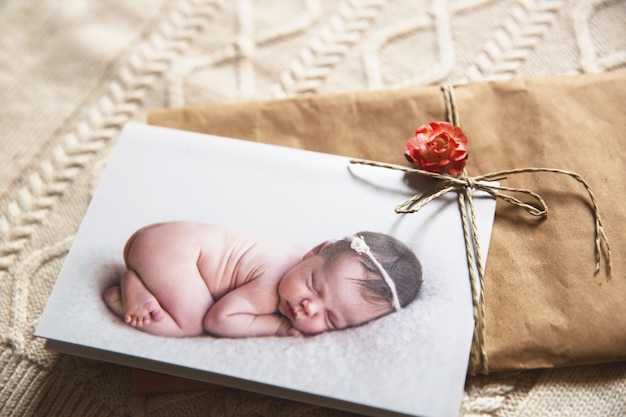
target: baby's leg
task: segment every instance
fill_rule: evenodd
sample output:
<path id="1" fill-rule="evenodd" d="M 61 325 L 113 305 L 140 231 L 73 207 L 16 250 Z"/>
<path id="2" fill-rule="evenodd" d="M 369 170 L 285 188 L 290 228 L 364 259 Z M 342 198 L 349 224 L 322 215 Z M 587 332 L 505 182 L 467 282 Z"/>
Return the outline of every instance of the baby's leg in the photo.
<path id="1" fill-rule="evenodd" d="M 120 286 L 112 286 L 104 292 L 104 299 L 109 309 L 130 325 L 148 333 L 161 336 L 176 337 L 184 337 L 197 336 L 203 333 L 203 329 L 194 327 L 184 323 L 178 324 L 167 311 L 163 309 L 156 298 L 143 284 L 141 280 L 134 271 L 129 270 L 124 273 Z"/>
<path id="2" fill-rule="evenodd" d="M 165 315 L 160 304 L 153 294 L 147 289 L 141 280 L 133 270 L 127 270 L 122 277 L 121 284 L 122 303 L 124 308 L 124 321 L 134 327 L 141 327 L 150 323 L 151 318 L 158 322 L 164 319 Z"/>
<path id="3" fill-rule="evenodd" d="M 181 329 L 169 314 L 161 310 L 162 316 L 158 322 L 146 320 L 143 320 L 141 325 L 136 326 L 142 330 L 152 334 L 165 336 L 178 337 L 183 337 Z M 126 313 L 122 300 L 121 287 L 119 286 L 113 286 L 106 290 L 104 294 L 104 299 L 107 305 L 115 314 L 124 319 L 125 319 Z"/>
<path id="4" fill-rule="evenodd" d="M 145 227 L 131 237 L 124 251 L 127 270 L 123 275 L 119 289 L 110 289 L 104 294 L 105 300 L 111 309 L 132 326 L 152 334 L 176 337 L 198 336 L 204 332 L 202 321 L 213 300 L 207 286 L 199 272 L 197 264 L 198 250 L 197 246 L 188 244 L 189 239 L 179 238 L 168 230 L 169 225 Z"/>

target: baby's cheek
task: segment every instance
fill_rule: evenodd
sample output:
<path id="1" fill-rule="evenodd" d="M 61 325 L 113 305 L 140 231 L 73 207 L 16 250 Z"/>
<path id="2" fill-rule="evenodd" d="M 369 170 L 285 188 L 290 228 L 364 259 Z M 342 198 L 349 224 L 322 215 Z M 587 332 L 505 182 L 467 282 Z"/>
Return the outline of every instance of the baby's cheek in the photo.
<path id="1" fill-rule="evenodd" d="M 298 320 L 292 321 L 293 326 L 300 331 L 309 335 L 313 335 L 322 333 L 327 330 L 325 326 L 319 324 L 312 320 L 309 319 L 305 320 Z"/>

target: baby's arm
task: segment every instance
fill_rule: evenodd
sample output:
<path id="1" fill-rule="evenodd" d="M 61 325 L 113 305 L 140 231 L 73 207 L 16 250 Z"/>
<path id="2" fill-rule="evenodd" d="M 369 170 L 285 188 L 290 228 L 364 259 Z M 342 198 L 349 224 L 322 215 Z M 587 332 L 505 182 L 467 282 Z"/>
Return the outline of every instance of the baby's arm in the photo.
<path id="1" fill-rule="evenodd" d="M 276 289 L 272 286 L 264 283 L 262 279 L 256 279 L 226 294 L 211 307 L 204 318 L 204 327 L 207 332 L 215 336 L 236 338 L 240 337 L 301 335 L 298 331 L 292 327 L 290 321 L 277 312 L 277 300 Z"/>

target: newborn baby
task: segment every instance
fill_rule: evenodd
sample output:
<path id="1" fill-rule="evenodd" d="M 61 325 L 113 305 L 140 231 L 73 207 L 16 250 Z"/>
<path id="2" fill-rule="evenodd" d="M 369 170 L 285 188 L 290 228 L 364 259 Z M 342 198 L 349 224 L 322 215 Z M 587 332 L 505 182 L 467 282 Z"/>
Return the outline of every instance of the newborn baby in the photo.
<path id="1" fill-rule="evenodd" d="M 104 300 L 109 308 L 131 326 L 151 334 L 172 337 L 191 337 L 206 333 L 221 337 L 284 336 L 312 335 L 332 330 L 339 330 L 363 324 L 406 306 L 416 297 L 422 281 L 421 265 L 411 250 L 395 238 L 380 233 L 362 232 L 346 239 L 324 242 L 308 251 L 298 247 L 255 239 L 217 225 L 187 222 L 167 222 L 147 226 L 132 234 L 124 249 L 125 271 L 119 283 L 103 292 Z"/>

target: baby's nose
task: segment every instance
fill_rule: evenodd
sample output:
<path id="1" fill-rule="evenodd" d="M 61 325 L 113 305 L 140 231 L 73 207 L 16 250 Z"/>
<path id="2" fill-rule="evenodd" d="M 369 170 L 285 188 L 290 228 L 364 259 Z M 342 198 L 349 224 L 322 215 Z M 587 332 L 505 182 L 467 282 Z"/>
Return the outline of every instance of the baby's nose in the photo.
<path id="1" fill-rule="evenodd" d="M 306 314 L 306 315 L 310 317 L 313 316 L 318 313 L 321 309 L 321 303 L 317 300 L 309 299 L 305 299 L 302 304 L 304 310 Z"/>

